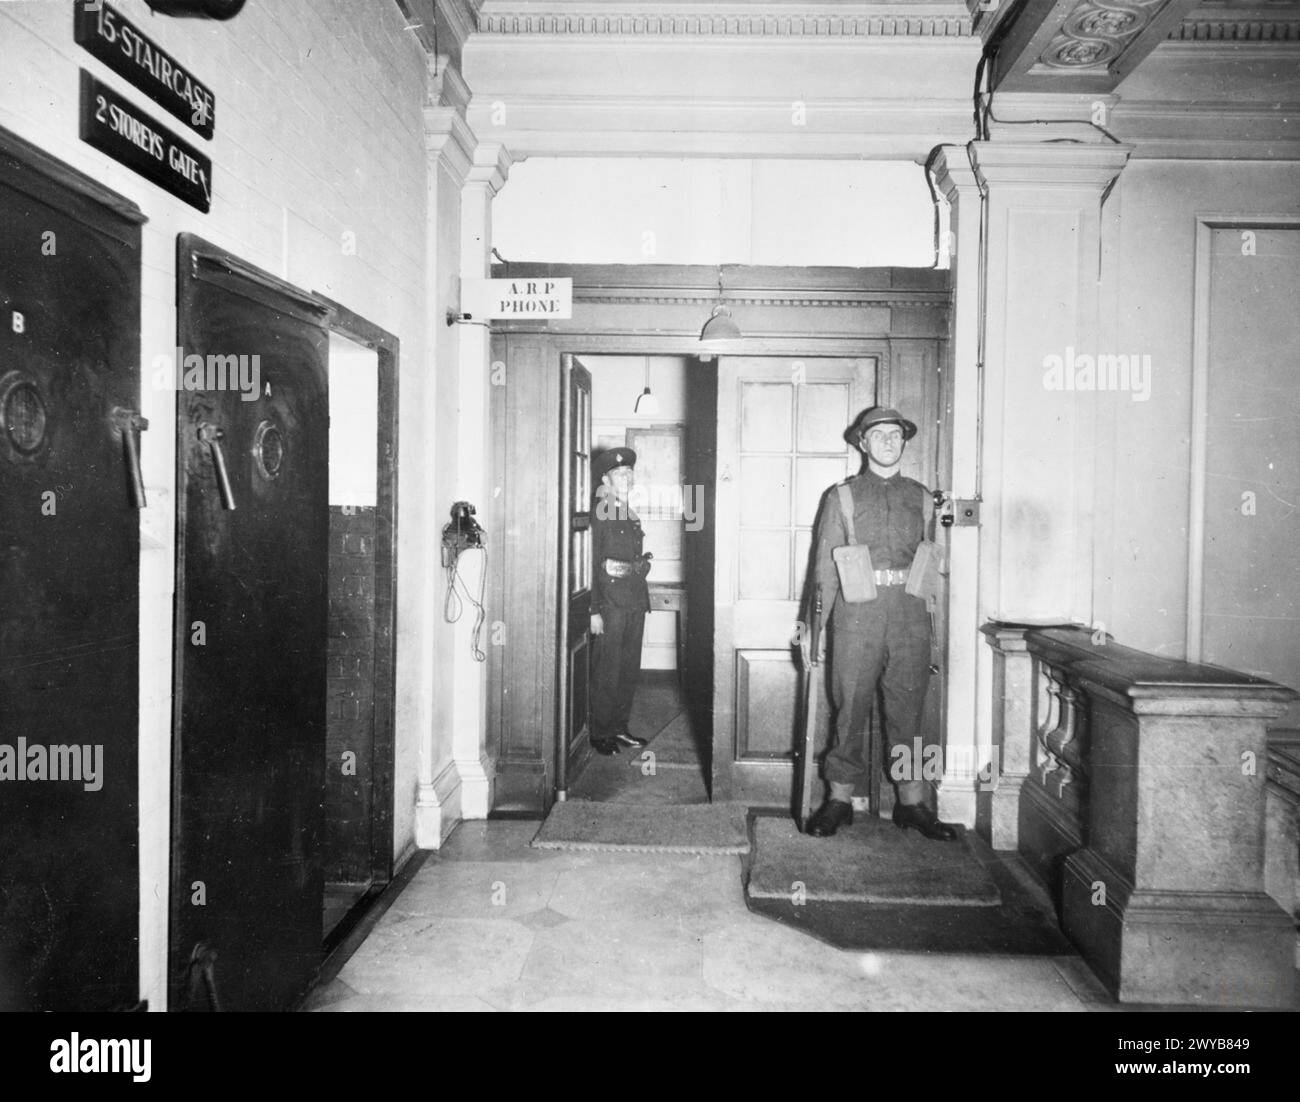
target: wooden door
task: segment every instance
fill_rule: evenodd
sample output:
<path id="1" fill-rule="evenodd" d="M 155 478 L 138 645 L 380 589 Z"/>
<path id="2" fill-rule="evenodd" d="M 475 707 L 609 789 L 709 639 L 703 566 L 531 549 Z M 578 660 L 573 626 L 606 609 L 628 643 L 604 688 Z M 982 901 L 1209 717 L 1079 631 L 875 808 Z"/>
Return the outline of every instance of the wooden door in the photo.
<path id="1" fill-rule="evenodd" d="M 842 436 L 858 411 L 874 402 L 881 355 L 850 358 L 721 357 L 718 366 L 718 444 L 716 486 L 713 799 L 783 807 L 791 806 L 798 718 L 799 668 L 792 644 L 808 567 L 812 528 L 821 496 L 830 485 L 859 471 L 859 454 Z"/>
<path id="2" fill-rule="evenodd" d="M 130 448 L 139 447 L 139 411 L 140 221 L 136 209 L 0 131 L 0 1010 L 93 1011 L 130 1008 L 138 999 L 138 653 L 139 489 Z"/>
<path id="3" fill-rule="evenodd" d="M 592 571 L 591 516 L 593 490 L 591 476 L 592 414 L 592 382 L 590 372 L 568 354 L 562 355 L 561 463 L 561 521 L 560 572 L 561 640 L 557 650 L 561 665 L 557 683 L 560 687 L 556 784 L 557 798 L 563 799 L 589 742 L 591 641 L 590 628 Z"/>
<path id="4" fill-rule="evenodd" d="M 320 845 L 325 759 L 328 509 L 327 310 L 310 297 L 188 234 L 178 240 L 179 342 L 187 356 L 248 356 L 253 389 L 186 389 L 178 405 L 178 549 L 171 957 L 171 1006 L 175 1009 L 286 1010 L 310 985 L 320 961 L 323 888 Z"/>

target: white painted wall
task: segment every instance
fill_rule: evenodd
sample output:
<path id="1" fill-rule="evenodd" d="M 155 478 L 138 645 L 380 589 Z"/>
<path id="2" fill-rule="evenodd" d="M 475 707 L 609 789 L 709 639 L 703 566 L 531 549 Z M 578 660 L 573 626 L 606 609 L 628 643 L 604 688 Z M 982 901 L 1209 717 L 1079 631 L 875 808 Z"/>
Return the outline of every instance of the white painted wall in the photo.
<path id="1" fill-rule="evenodd" d="M 250 4 L 230 23 L 154 17 L 143 0 L 115 0 L 116 7 L 216 91 L 216 134 L 210 142 L 196 136 L 74 43 L 71 3 L 24 0 L 0 4 L 0 124 L 139 204 L 149 220 L 143 228 L 142 355 L 144 366 L 143 413 L 153 424 L 142 444 L 149 507 L 142 512 L 140 640 L 140 987 L 152 1009 L 165 1009 L 170 793 L 172 630 L 174 559 L 174 391 L 151 389 L 149 364 L 175 346 L 175 243 L 178 232 L 194 232 L 306 290 L 319 290 L 397 336 L 402 344 L 398 643 L 394 852 L 412 844 L 416 744 L 427 732 L 428 700 L 432 696 L 428 616 L 436 551 L 419 517 L 434 505 L 419 489 L 433 452 L 433 422 L 420 416 L 423 395 L 432 386 L 423 337 L 425 236 L 410 230 L 424 221 L 425 175 L 422 108 L 427 84 L 426 56 L 393 3 L 375 4 L 364 19 L 350 0 L 286 0 Z M 213 157 L 212 212 L 202 215 L 78 140 L 78 68 L 86 69 Z"/>
<path id="2" fill-rule="evenodd" d="M 1106 231 L 1116 262 L 1103 323 L 1118 350 L 1152 356 L 1151 394 L 1148 401 L 1133 401 L 1126 395 L 1097 395 L 1098 405 L 1113 427 L 1113 475 L 1098 487 L 1098 505 L 1110 504 L 1113 535 L 1096 543 L 1097 615 L 1122 643 L 1179 658 L 1186 653 L 1187 578 L 1189 551 L 1192 373 L 1195 325 L 1194 302 L 1196 216 L 1211 213 L 1238 216 L 1300 215 L 1300 168 L 1289 163 L 1175 162 L 1132 161 L 1125 169 L 1106 207 L 1115 206 Z M 1277 361 L 1272 368 L 1273 386 L 1295 388 L 1294 362 Z M 1233 353 L 1244 359 L 1256 356 L 1260 347 L 1246 342 Z M 1220 408 L 1212 416 L 1231 415 Z M 1242 632 L 1255 630 L 1245 621 Z"/>
<path id="3" fill-rule="evenodd" d="M 494 246 L 506 260 L 565 263 L 818 265 L 931 267 L 934 262 L 934 215 L 930 192 L 920 165 L 899 162 L 617 158 L 538 158 L 516 164 L 494 207 Z"/>

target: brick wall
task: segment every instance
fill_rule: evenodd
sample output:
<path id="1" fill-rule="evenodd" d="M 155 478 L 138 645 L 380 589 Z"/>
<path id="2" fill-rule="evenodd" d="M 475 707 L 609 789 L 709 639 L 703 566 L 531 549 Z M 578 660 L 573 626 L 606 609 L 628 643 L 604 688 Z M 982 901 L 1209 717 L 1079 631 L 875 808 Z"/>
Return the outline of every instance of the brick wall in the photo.
<path id="1" fill-rule="evenodd" d="M 331 506 L 329 539 L 326 776 L 325 824 L 323 838 L 324 875 L 327 882 L 357 882 L 369 879 L 370 862 L 374 717 L 375 578 L 375 509 L 369 507 Z"/>

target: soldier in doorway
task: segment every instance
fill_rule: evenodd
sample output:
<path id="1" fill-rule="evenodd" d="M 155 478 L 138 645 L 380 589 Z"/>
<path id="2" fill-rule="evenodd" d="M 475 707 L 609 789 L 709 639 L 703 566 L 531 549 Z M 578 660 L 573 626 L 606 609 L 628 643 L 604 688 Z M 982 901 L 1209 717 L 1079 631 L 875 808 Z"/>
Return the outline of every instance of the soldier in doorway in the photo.
<path id="1" fill-rule="evenodd" d="M 646 613 L 650 607 L 647 579 L 651 554 L 643 552 L 644 530 L 629 500 L 634 481 L 635 451 L 621 446 L 602 453 L 593 460 L 593 480 L 597 485 L 592 524 L 593 583 L 590 625 L 594 640 L 591 692 L 592 706 L 592 747 L 604 756 L 616 753 L 623 747 L 645 747 L 648 740 L 631 735 L 627 726 L 640 674 L 642 641 Z"/>
<path id="2" fill-rule="evenodd" d="M 841 825 L 852 824 L 852 793 L 868 771 L 864 760 L 870 714 L 878 689 L 881 693 L 884 731 L 893 763 L 901 760 L 894 748 L 903 747 L 902 762 L 911 768 L 895 771 L 897 798 L 892 819 L 897 826 L 914 828 L 930 839 L 951 840 L 957 836 L 954 826 L 941 822 L 925 801 L 927 784 L 921 774 L 921 762 L 909 760 L 921 730 L 931 659 L 931 624 L 926 599 L 907 590 L 921 588 L 912 568 L 933 517 L 930 493 L 922 484 L 899 473 L 905 444 L 918 429 L 895 409 L 877 407 L 863 411 L 845 435 L 866 457 L 865 470 L 831 489 L 823 498 L 814 528 L 813 581 L 820 589 L 832 636 L 831 671 L 835 744 L 823 763 L 830 797 L 808 822 L 808 834 L 820 837 L 833 835 Z M 848 574 L 842 582 L 834 551 L 856 543 L 858 555 L 840 557 Z M 805 667 L 809 661 L 807 638 L 801 643 Z"/>

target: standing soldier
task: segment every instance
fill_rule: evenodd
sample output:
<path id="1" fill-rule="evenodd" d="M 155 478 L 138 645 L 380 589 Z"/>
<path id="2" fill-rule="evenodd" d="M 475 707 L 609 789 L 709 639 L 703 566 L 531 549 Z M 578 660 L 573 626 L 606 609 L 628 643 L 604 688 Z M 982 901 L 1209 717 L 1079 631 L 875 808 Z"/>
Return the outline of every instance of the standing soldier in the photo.
<path id="1" fill-rule="evenodd" d="M 627 725 L 640 674 L 644 620 L 650 606 L 647 580 L 650 554 L 642 551 L 644 535 L 640 521 L 628 502 L 634 481 L 635 451 L 622 446 L 602 453 L 593 460 L 593 473 L 597 488 L 592 523 L 593 578 L 590 629 L 595 638 L 592 679 L 592 748 L 604 755 L 616 754 L 621 747 L 644 747 L 648 740 L 630 735 Z"/>
<path id="2" fill-rule="evenodd" d="M 831 790 L 827 801 L 808 822 L 808 834 L 825 838 L 853 820 L 852 797 L 856 784 L 867 776 L 864 753 L 872 704 L 881 689 L 884 731 L 893 757 L 913 755 L 914 739 L 920 737 L 930 667 L 931 629 L 927 599 L 920 573 L 934 569 L 932 544 L 923 545 L 933 514 L 930 494 L 922 484 L 899 473 L 905 441 L 915 435 L 917 426 L 893 409 L 876 407 L 863 412 L 845 435 L 867 458 L 864 472 L 833 487 L 824 497 L 814 527 L 813 588 L 820 587 L 832 634 L 831 671 L 835 745 L 825 758 L 825 777 Z M 897 778 L 897 799 L 892 818 L 897 827 L 913 827 L 930 839 L 950 840 L 956 837 L 954 826 L 941 822 L 925 801 L 927 787 L 917 760 Z"/>

